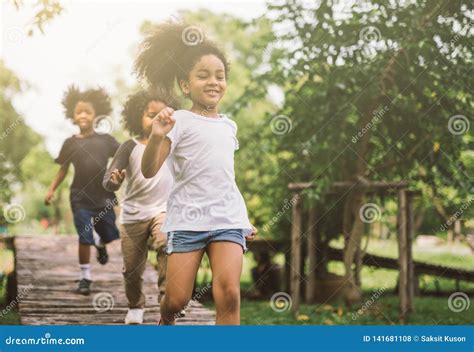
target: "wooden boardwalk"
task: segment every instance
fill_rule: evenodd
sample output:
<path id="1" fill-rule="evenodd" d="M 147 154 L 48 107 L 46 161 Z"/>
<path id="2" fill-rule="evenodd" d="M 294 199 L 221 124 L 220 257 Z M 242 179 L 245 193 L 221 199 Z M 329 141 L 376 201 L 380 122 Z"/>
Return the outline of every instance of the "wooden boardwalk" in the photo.
<path id="1" fill-rule="evenodd" d="M 127 309 L 127 303 L 123 286 L 122 267 L 122 259 L 119 240 L 108 245 L 109 263 L 102 267 L 95 259 L 95 250 L 92 251 L 92 292 L 88 297 L 74 293 L 78 283 L 77 236 L 47 236 L 39 235 L 30 237 L 19 236 L 14 239 L 15 257 L 15 263 L 18 286 L 19 313 L 22 325 L 66 325 L 70 324 L 85 325 L 110 325 L 123 324 Z M 146 308 L 144 318 L 144 324 L 155 325 L 159 317 L 159 305 L 157 301 L 157 274 L 152 265 L 148 263 L 144 277 L 144 290 L 146 298 Z M 214 325 L 216 313 L 193 301 L 186 310 L 186 317 L 177 320 L 177 325 Z"/>

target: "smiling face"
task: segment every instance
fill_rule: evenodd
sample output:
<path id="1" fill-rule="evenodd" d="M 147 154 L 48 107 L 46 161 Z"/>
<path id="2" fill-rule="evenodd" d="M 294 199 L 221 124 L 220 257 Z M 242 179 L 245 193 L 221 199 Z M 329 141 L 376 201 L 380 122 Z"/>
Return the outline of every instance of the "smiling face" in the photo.
<path id="1" fill-rule="evenodd" d="M 148 136 L 151 130 L 152 122 L 153 118 L 163 109 L 167 106 L 163 102 L 159 101 L 150 101 L 147 106 L 143 113 L 142 122 L 142 126 L 145 133 L 144 137 Z"/>
<path id="2" fill-rule="evenodd" d="M 196 109 L 207 110 L 211 110 L 216 109 L 219 102 L 224 95 L 227 87 L 224 64 L 216 55 L 206 55 L 201 57 L 199 61 L 195 64 L 188 77 L 188 81 L 180 81 L 182 91 L 192 99 L 193 105 Z"/>
<path id="3" fill-rule="evenodd" d="M 87 131 L 92 129 L 93 122 L 96 116 L 95 110 L 92 104 L 88 102 L 80 101 L 76 104 L 74 111 L 74 123 L 79 126 L 81 131 Z"/>

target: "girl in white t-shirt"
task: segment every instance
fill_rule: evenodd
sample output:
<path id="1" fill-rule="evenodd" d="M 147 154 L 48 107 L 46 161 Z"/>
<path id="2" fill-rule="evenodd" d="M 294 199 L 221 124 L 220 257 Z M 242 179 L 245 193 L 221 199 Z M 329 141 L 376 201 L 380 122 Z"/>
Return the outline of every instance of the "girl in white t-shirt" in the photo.
<path id="1" fill-rule="evenodd" d="M 254 237 L 257 230 L 249 223 L 245 202 L 235 183 L 234 164 L 234 152 L 238 147 L 236 123 L 218 112 L 218 104 L 226 92 L 227 86 L 228 63 L 224 55 L 212 42 L 208 41 L 197 27 L 173 23 L 166 23 L 158 26 L 155 32 L 146 38 L 136 62 L 137 74 L 146 79 L 152 88 L 172 91 L 175 79 L 183 94 L 192 101 L 192 109 L 175 111 L 169 107 L 162 110 L 153 121 L 151 135 L 143 155 L 141 169 L 146 178 L 153 177 L 166 161 L 174 178 L 174 182 L 167 205 L 167 217 L 161 231 L 168 233 L 167 251 L 168 255 L 166 294 L 161 301 L 161 323 L 168 325 L 174 324 L 176 316 L 191 298 L 195 277 L 204 252 L 209 256 L 213 278 L 212 290 L 216 307 L 216 324 L 235 325 L 240 324 L 240 279 L 243 257 L 246 247 L 245 241 Z"/>

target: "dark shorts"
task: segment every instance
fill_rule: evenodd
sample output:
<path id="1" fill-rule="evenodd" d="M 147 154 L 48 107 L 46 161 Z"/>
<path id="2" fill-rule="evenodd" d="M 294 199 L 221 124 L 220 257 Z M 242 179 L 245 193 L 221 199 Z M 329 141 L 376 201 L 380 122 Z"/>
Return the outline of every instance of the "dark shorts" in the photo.
<path id="1" fill-rule="evenodd" d="M 205 249 L 210 242 L 221 241 L 226 241 L 235 243 L 241 246 L 244 253 L 247 251 L 246 242 L 244 235 L 244 231 L 241 229 L 222 229 L 224 230 L 204 231 L 172 231 L 167 233 L 167 245 L 166 252 L 167 254 L 176 253 L 182 253 Z"/>
<path id="2" fill-rule="evenodd" d="M 104 209 L 93 210 L 82 208 L 73 208 L 73 214 L 74 222 L 79 238 L 79 242 L 82 244 L 94 245 L 93 229 L 99 235 L 103 243 L 109 243 L 119 238 L 119 231 L 116 225 L 116 216 L 113 208 L 109 207 L 102 208 Z"/>

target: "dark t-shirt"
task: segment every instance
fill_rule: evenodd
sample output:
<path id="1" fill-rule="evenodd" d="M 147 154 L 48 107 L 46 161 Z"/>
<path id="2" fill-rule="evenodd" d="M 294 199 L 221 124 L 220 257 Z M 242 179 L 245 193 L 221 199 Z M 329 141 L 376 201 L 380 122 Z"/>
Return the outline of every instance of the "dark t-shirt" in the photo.
<path id="1" fill-rule="evenodd" d="M 120 144 L 116 140 L 116 139 L 108 134 L 95 134 L 82 138 L 73 136 L 65 140 L 59 155 L 54 161 L 62 166 L 71 162 L 74 166 L 74 178 L 70 188 L 70 199 L 72 209 L 76 208 L 97 209 L 102 208 L 113 202 L 117 201 L 114 193 L 105 190 L 102 185 L 102 181 L 107 168 L 108 158 L 113 157 Z"/>

